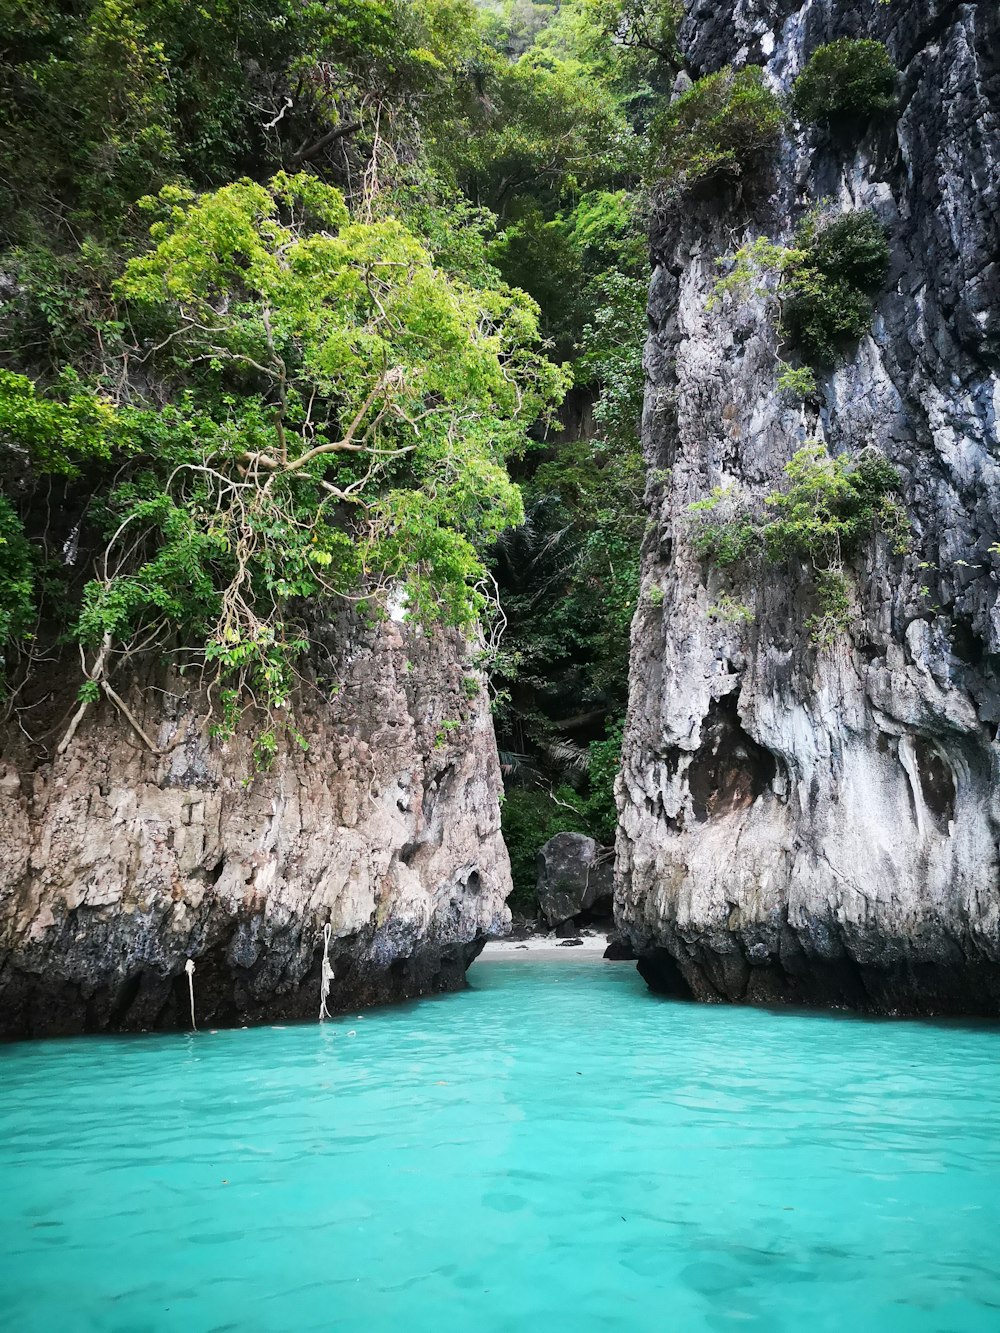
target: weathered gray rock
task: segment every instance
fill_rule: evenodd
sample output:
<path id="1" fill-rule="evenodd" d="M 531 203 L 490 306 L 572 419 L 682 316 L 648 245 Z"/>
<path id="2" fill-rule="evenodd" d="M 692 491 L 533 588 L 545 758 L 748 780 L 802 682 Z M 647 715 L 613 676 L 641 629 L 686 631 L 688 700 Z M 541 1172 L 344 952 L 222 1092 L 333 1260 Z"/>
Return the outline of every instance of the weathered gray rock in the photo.
<path id="1" fill-rule="evenodd" d="M 343 623 L 331 628 L 328 659 L 301 693 L 294 719 L 309 748 L 283 738 L 271 771 L 249 781 L 249 740 L 244 734 L 225 744 L 209 738 L 204 699 L 180 677 L 154 678 L 155 690 L 131 688 L 127 702 L 162 754 L 146 751 L 109 703 L 92 709 L 63 757 L 38 763 L 11 733 L 0 777 L 0 1033 L 8 1035 L 178 1026 L 187 1024 L 186 958 L 194 959 L 197 1014 L 204 1024 L 317 1015 L 324 926 L 332 926 L 330 1011 L 461 986 L 466 968 L 489 934 L 503 933 L 508 924 L 509 863 L 499 828 L 499 769 L 488 705 L 482 692 L 468 699 L 469 651 L 457 634 L 439 632 L 431 637 L 388 621 L 378 632 Z"/>
<path id="2" fill-rule="evenodd" d="M 633 631 L 632 689 L 621 782 L 616 916 L 652 985 L 705 999 L 843 1004 L 876 1011 L 1000 1013 L 1000 746 L 1000 619 L 997 541 L 1000 536 L 1000 128 L 1000 9 L 985 0 L 877 3 L 693 0 L 682 36 L 694 74 L 750 58 L 765 63 L 774 86 L 786 89 L 815 45 L 844 35 L 883 37 L 900 68 L 900 113 L 851 144 L 813 131 L 792 136 L 772 179 L 744 196 L 701 200 L 661 223 L 654 237 L 644 431 L 652 528 L 644 553 L 644 589 Z M 822 435 L 833 451 L 875 444 L 900 468 L 913 534 L 912 555 L 898 558 L 878 539 L 856 560 L 854 627 L 833 649 L 816 650 L 804 626 L 814 607 L 804 570 L 794 565 L 727 580 L 698 561 L 687 539 L 688 504 L 730 481 L 756 497 L 775 489 L 786 462 L 810 435 Z M 805 412 L 775 391 L 776 333 L 757 300 L 707 308 L 719 257 L 758 234 L 788 241 L 805 206 L 821 198 L 875 210 L 889 231 L 893 267 L 871 331 L 848 362 L 823 379 L 821 411 Z M 753 621 L 729 623 L 710 612 L 723 590 L 750 607 Z"/>
<path id="3" fill-rule="evenodd" d="M 541 910 L 550 927 L 558 926 L 586 912 L 611 912 L 613 887 L 613 863 L 610 853 L 591 838 L 580 833 L 559 833 L 547 841 L 538 853 L 537 895 Z"/>

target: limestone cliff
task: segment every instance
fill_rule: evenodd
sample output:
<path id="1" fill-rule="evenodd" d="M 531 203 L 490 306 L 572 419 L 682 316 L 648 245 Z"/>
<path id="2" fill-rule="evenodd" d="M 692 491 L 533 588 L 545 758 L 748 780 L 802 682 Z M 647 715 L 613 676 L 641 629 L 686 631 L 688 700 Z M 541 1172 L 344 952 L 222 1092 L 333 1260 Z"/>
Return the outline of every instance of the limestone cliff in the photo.
<path id="1" fill-rule="evenodd" d="M 181 677 L 152 674 L 142 690 L 134 680 L 126 703 L 160 754 L 147 751 L 110 702 L 90 711 L 63 757 L 39 761 L 12 728 L 0 777 L 0 1034 L 15 1035 L 187 1025 L 186 959 L 194 959 L 198 1021 L 203 1024 L 313 1016 L 318 1012 L 324 926 L 332 925 L 330 1011 L 457 987 L 487 935 L 508 928 L 509 863 L 499 828 L 499 768 L 487 700 L 466 644 L 449 631 L 429 636 L 389 621 L 376 631 L 346 622 L 330 627 L 327 659 L 304 686 L 295 719 L 307 747 L 283 740 L 270 771 L 251 779 L 247 736 L 226 743 L 210 737 L 204 698 Z"/>
<path id="2" fill-rule="evenodd" d="M 883 39 L 900 71 L 898 113 L 852 138 L 793 128 L 769 181 L 692 202 L 654 230 L 644 431 L 651 523 L 644 556 L 644 592 L 633 630 L 631 697 L 621 784 L 616 913 L 652 985 L 703 999 L 842 1004 L 875 1011 L 1000 1013 L 1000 788 L 997 784 L 1000 640 L 997 540 L 1000 535 L 1000 127 L 1000 12 L 993 0 L 860 0 L 692 1 L 681 34 L 692 75 L 748 61 L 764 64 L 771 87 L 785 91 L 817 45 L 845 36 Z M 899 468 L 912 532 L 912 554 L 899 558 L 877 538 L 854 561 L 852 627 L 831 648 L 817 649 L 804 628 L 814 603 L 801 567 L 762 568 L 742 592 L 754 619 L 732 623 L 712 612 L 723 583 L 690 549 L 687 505 L 732 480 L 757 497 L 777 489 L 784 465 L 807 437 L 819 435 L 834 452 L 875 444 Z M 757 301 L 708 308 L 719 258 L 758 234 L 787 242 L 809 202 L 827 198 L 843 209 L 871 207 L 888 231 L 893 262 L 869 336 L 820 383 L 821 406 L 811 415 L 775 388 L 775 332 Z"/>

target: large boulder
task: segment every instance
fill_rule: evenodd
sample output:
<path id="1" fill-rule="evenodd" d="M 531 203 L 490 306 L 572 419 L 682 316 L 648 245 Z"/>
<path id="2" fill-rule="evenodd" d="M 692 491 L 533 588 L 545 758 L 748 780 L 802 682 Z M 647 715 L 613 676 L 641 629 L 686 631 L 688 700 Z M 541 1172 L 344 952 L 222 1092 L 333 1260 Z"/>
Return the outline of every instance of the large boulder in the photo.
<path id="1" fill-rule="evenodd" d="M 537 861 L 538 872 L 537 893 L 540 908 L 551 928 L 586 912 L 596 915 L 611 915 L 613 888 L 613 853 L 588 836 L 567 832 L 558 834 L 547 841 L 539 851 Z"/>

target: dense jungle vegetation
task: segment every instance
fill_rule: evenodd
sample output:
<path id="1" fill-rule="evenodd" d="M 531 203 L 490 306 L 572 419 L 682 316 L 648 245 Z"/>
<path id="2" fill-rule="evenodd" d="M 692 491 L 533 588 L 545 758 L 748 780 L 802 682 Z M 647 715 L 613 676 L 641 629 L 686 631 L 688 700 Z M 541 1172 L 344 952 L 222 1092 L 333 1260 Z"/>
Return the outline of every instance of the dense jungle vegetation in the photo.
<path id="1" fill-rule="evenodd" d="M 139 660 L 169 660 L 209 684 L 217 735 L 249 724 L 264 768 L 283 728 L 294 737 L 296 691 L 324 688 L 322 671 L 304 675 L 318 621 L 343 604 L 377 619 L 391 597 L 427 625 L 482 626 L 506 787 L 504 822 L 520 899 L 530 902 L 537 846 L 562 828 L 613 838 L 613 794 L 626 696 L 629 627 L 638 594 L 643 482 L 638 436 L 647 262 L 644 217 L 712 191 L 749 190 L 792 117 L 852 133 L 893 108 L 895 73 L 881 44 L 845 40 L 817 49 L 784 101 L 753 66 L 676 82 L 679 0 L 0 0 L 0 706 L 39 753 L 65 747 L 88 707 L 103 698 L 149 744 L 115 686 Z M 790 248 L 759 237 L 735 253 L 716 300 L 767 290 L 776 309 L 777 387 L 805 399 L 816 393 L 815 371 L 867 328 L 887 260 L 884 234 L 867 213 L 827 217 L 819 200 Z M 76 701 L 53 722 L 40 706 L 68 681 L 70 663 Z"/>
<path id="2" fill-rule="evenodd" d="M 674 0 L 506 0 L 474 6 L 467 0 L 204 0 L 3 0 L 0 58 L 0 649 L 5 708 L 41 746 L 69 733 L 37 734 L 32 683 L 56 660 L 79 672 L 73 726 L 101 695 L 122 710 L 122 666 L 138 656 L 169 658 L 211 681 L 222 734 L 251 719 L 264 764 L 281 726 L 294 730 L 294 698 L 317 599 L 349 599 L 373 616 L 402 582 L 410 611 L 426 621 L 506 629 L 490 664 L 508 792 L 506 819 L 515 857 L 533 854 L 539 832 L 578 826 L 608 838 L 642 519 L 637 431 L 646 261 L 636 197 L 649 125 L 673 72 Z"/>

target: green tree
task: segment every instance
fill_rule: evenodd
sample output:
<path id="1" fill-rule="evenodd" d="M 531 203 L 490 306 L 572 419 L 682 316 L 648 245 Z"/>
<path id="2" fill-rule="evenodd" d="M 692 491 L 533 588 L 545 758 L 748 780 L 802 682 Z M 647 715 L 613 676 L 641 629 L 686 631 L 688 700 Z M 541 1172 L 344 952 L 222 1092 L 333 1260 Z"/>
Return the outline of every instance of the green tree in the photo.
<path id="1" fill-rule="evenodd" d="M 301 175 L 276 177 L 268 188 L 244 181 L 199 197 L 171 186 L 149 205 L 164 215 L 151 226 L 152 249 L 130 261 L 117 289 L 142 340 L 129 353 L 155 377 L 157 403 L 145 403 L 132 383 L 110 404 L 107 394 L 79 392 L 63 403 L 39 394 L 21 377 L 6 377 L 0 415 L 12 441 L 38 454 L 62 447 L 109 454 L 125 439 L 134 458 L 103 503 L 107 540 L 98 576 L 86 587 L 76 633 L 104 668 L 110 654 L 167 642 L 176 630 L 200 639 L 204 658 L 241 698 L 271 709 L 288 705 L 294 660 L 308 645 L 308 618 L 293 613 L 303 601 L 339 594 L 375 603 L 402 588 L 411 614 L 468 625 L 482 607 L 480 550 L 522 514 L 520 499 L 504 468 L 505 455 L 523 449 L 525 428 L 559 401 L 564 377 L 537 349 L 537 312 L 529 299 L 506 288 L 472 289 L 436 269 L 422 244 L 399 221 L 353 222 L 339 191 Z"/>

